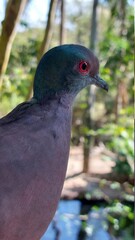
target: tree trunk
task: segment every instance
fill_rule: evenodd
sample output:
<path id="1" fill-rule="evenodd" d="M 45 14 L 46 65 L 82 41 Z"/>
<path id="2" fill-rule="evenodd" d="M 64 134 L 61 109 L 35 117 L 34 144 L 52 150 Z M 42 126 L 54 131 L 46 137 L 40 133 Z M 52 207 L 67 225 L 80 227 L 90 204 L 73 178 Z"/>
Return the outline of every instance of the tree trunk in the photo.
<path id="1" fill-rule="evenodd" d="M 2 83 L 2 77 L 5 72 L 6 71 L 10 55 L 12 46 L 15 36 L 16 33 L 15 28 L 18 22 L 19 22 L 20 16 L 24 9 L 27 2 L 27 0 L 9 0 L 7 4 L 4 21 L 2 23 L 2 30 L 0 38 L 0 86 Z"/>
<path id="2" fill-rule="evenodd" d="M 126 85 L 124 81 L 120 79 L 117 86 L 117 92 L 115 106 L 114 113 L 115 111 L 115 123 L 117 123 L 118 122 L 120 110 L 126 106 L 128 102 L 128 94 Z M 126 7 L 127 1 L 125 0 L 121 0 L 117 3 L 118 5 L 118 9 L 120 20 L 120 24 L 119 37 L 122 38 L 125 30 L 125 23 L 126 11 Z M 123 54 L 122 49 L 120 53 L 121 55 L 121 60 Z M 121 66 L 121 63 L 120 64 Z"/>
<path id="3" fill-rule="evenodd" d="M 86 96 L 87 106 L 85 110 L 84 115 L 83 123 L 89 130 L 89 128 L 93 128 L 93 122 L 91 118 L 91 109 L 94 103 L 95 99 L 95 92 L 96 88 L 94 85 L 94 88 L 89 87 L 87 88 L 87 92 Z M 85 138 L 83 146 L 83 171 L 84 173 L 88 173 L 90 170 L 89 163 L 90 155 L 90 151 L 92 148 L 94 144 L 94 137 L 89 135 L 85 135 L 84 138 Z"/>
<path id="4" fill-rule="evenodd" d="M 119 118 L 119 114 L 121 110 L 122 109 L 126 107 L 128 103 L 128 93 L 126 83 L 123 81 L 119 81 L 117 88 L 116 102 L 115 105 L 115 123 L 117 123 Z"/>
<path id="5" fill-rule="evenodd" d="M 60 31 L 60 45 L 64 44 L 65 36 L 65 31 L 64 27 L 65 19 L 65 0 L 61 0 L 61 12 L 60 10 L 61 14 Z"/>
<path id="6" fill-rule="evenodd" d="M 93 9 L 91 23 L 91 27 L 90 42 L 90 48 L 94 50 L 95 50 L 95 46 L 97 38 L 97 14 L 98 0 L 94 0 L 93 3 Z"/>
<path id="7" fill-rule="evenodd" d="M 55 18 L 56 10 L 58 2 L 58 0 L 51 0 L 50 3 L 49 11 L 48 16 L 47 25 L 45 31 L 45 33 L 41 46 L 38 56 L 38 62 L 42 56 L 49 48 L 52 36 L 53 31 L 53 27 Z"/>
<path id="8" fill-rule="evenodd" d="M 91 118 L 91 107 L 93 106 L 95 99 L 95 90 L 96 90 L 95 86 L 89 86 L 87 90 L 87 96 L 86 103 L 87 101 L 87 106 L 85 110 L 84 119 L 84 123 L 88 128 L 92 128 L 93 124 L 93 122 Z M 94 0 L 93 3 L 93 7 L 91 23 L 91 30 L 90 43 L 90 47 L 93 51 L 95 49 L 95 45 L 97 37 L 97 14 L 98 0 Z M 89 166 L 90 150 L 93 146 L 94 141 L 93 137 L 89 136 L 90 137 L 86 136 L 85 135 L 85 139 L 83 147 L 83 152 L 84 156 L 83 163 L 83 172 L 87 173 L 89 170 Z"/>

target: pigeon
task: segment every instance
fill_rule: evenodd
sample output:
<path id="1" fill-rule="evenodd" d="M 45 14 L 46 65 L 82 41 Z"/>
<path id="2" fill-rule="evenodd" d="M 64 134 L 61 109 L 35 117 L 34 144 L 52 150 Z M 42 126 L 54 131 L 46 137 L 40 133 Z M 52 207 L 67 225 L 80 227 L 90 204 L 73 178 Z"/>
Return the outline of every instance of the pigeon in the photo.
<path id="1" fill-rule="evenodd" d="M 96 56 L 88 49 L 83 46 L 74 44 L 64 44 L 66 45 L 57 46 L 49 50 L 41 59 L 39 63 L 35 74 L 33 88 L 33 96 L 29 101 L 22 103 L 4 117 L 0 119 L 0 239 L 5 240 L 39 240 L 45 232 L 55 213 L 60 197 L 65 177 L 69 155 L 72 115 L 72 109 L 74 98 L 82 89 L 91 84 L 94 84 L 108 91 L 108 86 L 106 82 L 99 77 L 99 62 Z"/>

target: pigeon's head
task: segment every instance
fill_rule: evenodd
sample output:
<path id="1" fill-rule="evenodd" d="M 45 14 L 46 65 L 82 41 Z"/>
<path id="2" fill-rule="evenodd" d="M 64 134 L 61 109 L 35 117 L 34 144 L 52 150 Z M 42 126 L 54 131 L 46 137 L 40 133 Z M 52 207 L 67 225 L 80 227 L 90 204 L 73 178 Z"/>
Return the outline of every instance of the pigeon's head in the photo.
<path id="1" fill-rule="evenodd" d="M 108 91 L 108 86 L 106 82 L 100 78 L 98 74 L 99 72 L 99 62 L 96 56 L 92 52 L 92 51 L 82 46 L 78 45 L 71 44 L 63 45 L 55 47 L 50 50 L 44 55 L 39 63 L 35 76 L 34 83 L 34 96 L 38 101 L 42 101 L 47 98 L 55 96 L 60 96 L 64 94 L 68 94 L 73 97 L 82 89 L 90 84 L 94 84 Z"/>

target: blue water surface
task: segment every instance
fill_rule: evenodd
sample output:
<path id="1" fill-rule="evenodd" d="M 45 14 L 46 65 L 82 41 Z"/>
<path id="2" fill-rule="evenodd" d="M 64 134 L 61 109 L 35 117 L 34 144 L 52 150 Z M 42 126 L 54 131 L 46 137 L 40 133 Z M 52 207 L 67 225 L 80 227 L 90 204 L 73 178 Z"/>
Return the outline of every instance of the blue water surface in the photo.
<path id="1" fill-rule="evenodd" d="M 57 211 L 55 215 L 46 232 L 41 239 L 42 240 L 57 240 L 55 239 L 64 240 L 78 240 L 78 236 L 81 226 L 81 221 L 79 217 L 80 212 L 81 208 L 81 202 L 76 200 L 71 201 L 73 200 L 68 201 L 64 200 L 61 200 L 59 203 Z"/>

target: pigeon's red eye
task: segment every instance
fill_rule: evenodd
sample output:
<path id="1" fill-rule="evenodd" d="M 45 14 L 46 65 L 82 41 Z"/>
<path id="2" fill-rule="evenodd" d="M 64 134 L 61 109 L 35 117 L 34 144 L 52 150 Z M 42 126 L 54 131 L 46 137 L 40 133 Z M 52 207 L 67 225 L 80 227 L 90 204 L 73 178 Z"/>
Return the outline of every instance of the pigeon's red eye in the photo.
<path id="1" fill-rule="evenodd" d="M 85 75 L 86 74 L 89 72 L 89 68 L 90 68 L 89 64 L 85 61 L 81 61 L 79 64 L 79 71 L 80 73 Z"/>

